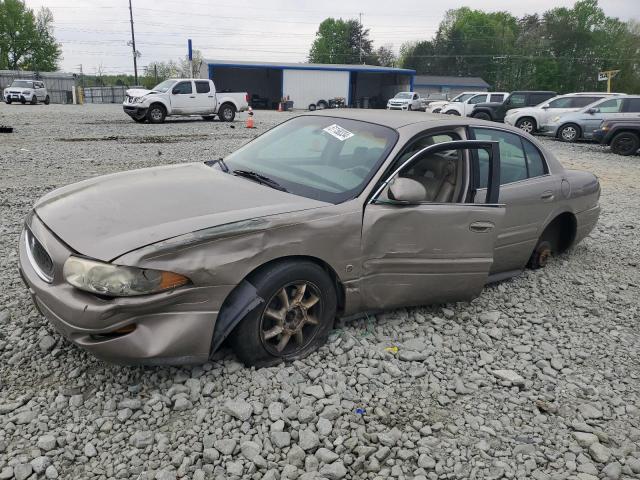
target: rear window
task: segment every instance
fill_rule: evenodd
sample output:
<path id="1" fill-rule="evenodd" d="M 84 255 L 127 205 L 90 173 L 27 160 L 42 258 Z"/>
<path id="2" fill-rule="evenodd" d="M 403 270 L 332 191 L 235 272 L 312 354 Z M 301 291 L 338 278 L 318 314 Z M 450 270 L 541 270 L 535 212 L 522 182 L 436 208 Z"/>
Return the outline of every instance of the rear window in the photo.
<path id="1" fill-rule="evenodd" d="M 195 82 L 196 88 L 196 92 L 199 93 L 209 93 L 210 91 L 210 86 L 208 81 L 197 81 Z"/>
<path id="2" fill-rule="evenodd" d="M 629 98 L 631 99 L 627 99 L 627 105 L 626 110 L 627 112 L 636 113 L 640 112 L 640 98 Z"/>
<path id="3" fill-rule="evenodd" d="M 503 102 L 505 94 L 491 94 L 489 102 Z"/>
<path id="4" fill-rule="evenodd" d="M 554 95 L 547 93 L 532 93 L 530 96 L 530 104 L 532 105 L 536 105 L 540 103 L 545 101 L 554 96 Z"/>

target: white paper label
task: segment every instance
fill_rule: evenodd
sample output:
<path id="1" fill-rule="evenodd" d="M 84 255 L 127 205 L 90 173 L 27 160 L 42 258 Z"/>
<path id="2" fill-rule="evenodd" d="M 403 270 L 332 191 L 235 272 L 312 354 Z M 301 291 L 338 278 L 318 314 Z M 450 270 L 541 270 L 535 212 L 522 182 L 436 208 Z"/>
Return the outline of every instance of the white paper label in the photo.
<path id="1" fill-rule="evenodd" d="M 354 136 L 355 135 L 351 132 L 336 124 L 333 124 L 323 129 L 323 130 L 339 140 L 344 141 Z"/>

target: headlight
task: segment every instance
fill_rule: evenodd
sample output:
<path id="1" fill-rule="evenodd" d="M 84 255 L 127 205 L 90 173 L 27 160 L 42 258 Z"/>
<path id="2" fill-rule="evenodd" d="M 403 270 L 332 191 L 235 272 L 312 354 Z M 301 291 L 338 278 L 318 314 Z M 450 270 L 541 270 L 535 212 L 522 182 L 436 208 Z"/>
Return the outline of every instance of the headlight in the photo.
<path id="1" fill-rule="evenodd" d="M 24 90 L 22 93 L 25 95 L 30 95 L 32 92 L 29 90 Z"/>
<path id="2" fill-rule="evenodd" d="M 181 275 L 175 273 L 156 270 L 114 265 L 72 256 L 65 262 L 63 269 L 63 275 L 68 283 L 79 289 L 101 295 L 116 297 L 144 295 L 163 291 L 179 287 L 189 283 L 189 279 Z"/>
<path id="3" fill-rule="evenodd" d="M 144 97 L 138 97 L 134 98 L 134 103 L 142 103 L 144 101 Z"/>

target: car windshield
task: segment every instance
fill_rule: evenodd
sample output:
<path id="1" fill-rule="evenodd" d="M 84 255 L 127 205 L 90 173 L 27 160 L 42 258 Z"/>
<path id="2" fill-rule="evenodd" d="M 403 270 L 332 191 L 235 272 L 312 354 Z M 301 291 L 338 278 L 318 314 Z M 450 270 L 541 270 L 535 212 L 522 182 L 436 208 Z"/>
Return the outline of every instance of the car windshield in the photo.
<path id="1" fill-rule="evenodd" d="M 407 99 L 412 98 L 412 96 L 413 94 L 409 92 L 399 92 L 401 93 L 397 93 L 394 98 L 401 99 Z"/>
<path id="2" fill-rule="evenodd" d="M 167 92 L 175 82 L 174 80 L 165 80 L 159 84 L 154 87 L 153 90 L 158 92 L 163 93 Z"/>
<path id="3" fill-rule="evenodd" d="M 462 94 L 458 96 L 451 100 L 451 102 L 463 102 L 476 94 Z"/>
<path id="4" fill-rule="evenodd" d="M 290 193 L 331 203 L 340 203 L 359 195 L 378 169 L 396 142 L 398 137 L 395 131 L 387 127 L 366 122 L 327 116 L 301 116 L 288 121 L 274 128 L 225 158 L 225 162 L 233 174 L 234 170 L 254 172 L 275 182 Z"/>
<path id="5" fill-rule="evenodd" d="M 33 88 L 33 82 L 29 81 L 21 80 L 16 80 L 12 82 L 11 87 L 20 88 Z"/>

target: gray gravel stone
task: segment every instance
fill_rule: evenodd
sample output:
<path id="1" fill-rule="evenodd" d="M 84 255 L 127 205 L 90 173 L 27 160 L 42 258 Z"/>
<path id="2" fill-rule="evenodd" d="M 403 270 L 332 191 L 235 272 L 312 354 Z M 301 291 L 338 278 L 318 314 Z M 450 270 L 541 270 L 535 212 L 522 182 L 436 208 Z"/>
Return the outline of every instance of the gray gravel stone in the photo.
<path id="1" fill-rule="evenodd" d="M 247 402 L 240 400 L 229 400 L 225 402 L 223 410 L 230 415 L 240 420 L 244 421 L 248 420 L 251 416 L 253 412 L 253 407 Z"/>
<path id="2" fill-rule="evenodd" d="M 609 449 L 601 444 L 596 442 L 589 446 L 589 452 L 594 461 L 601 463 L 605 463 L 610 459 L 611 453 Z"/>

